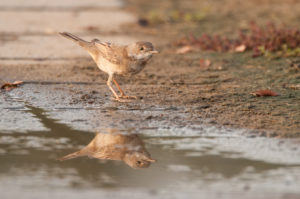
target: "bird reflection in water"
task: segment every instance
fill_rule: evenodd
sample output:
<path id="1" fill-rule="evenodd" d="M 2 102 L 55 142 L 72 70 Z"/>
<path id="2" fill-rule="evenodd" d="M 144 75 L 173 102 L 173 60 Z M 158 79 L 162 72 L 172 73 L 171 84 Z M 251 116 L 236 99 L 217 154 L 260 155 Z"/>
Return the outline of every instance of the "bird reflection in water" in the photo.
<path id="1" fill-rule="evenodd" d="M 74 158 L 81 156 L 87 156 L 91 158 L 105 159 L 112 160 L 122 160 L 128 165 L 133 168 L 145 168 L 149 167 L 152 163 L 157 161 L 152 159 L 150 155 L 146 149 L 143 142 L 137 134 L 129 133 L 125 133 L 121 131 L 114 129 L 109 129 L 107 133 L 97 133 L 95 137 L 87 146 L 76 152 L 70 154 L 58 159 L 58 160 L 62 161 Z"/>

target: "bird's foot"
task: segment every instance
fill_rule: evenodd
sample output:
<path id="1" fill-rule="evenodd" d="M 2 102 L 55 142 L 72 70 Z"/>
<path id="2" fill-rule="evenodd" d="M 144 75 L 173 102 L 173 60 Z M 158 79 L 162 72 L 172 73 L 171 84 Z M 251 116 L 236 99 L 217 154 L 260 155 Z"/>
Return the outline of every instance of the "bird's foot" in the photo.
<path id="1" fill-rule="evenodd" d="M 120 95 L 119 98 L 126 99 L 138 99 L 136 98 L 138 97 L 134 96 Z"/>
<path id="2" fill-rule="evenodd" d="M 123 98 L 118 97 L 117 98 L 113 98 L 114 100 L 120 102 L 124 103 L 131 102 L 131 100 L 121 99 Z"/>

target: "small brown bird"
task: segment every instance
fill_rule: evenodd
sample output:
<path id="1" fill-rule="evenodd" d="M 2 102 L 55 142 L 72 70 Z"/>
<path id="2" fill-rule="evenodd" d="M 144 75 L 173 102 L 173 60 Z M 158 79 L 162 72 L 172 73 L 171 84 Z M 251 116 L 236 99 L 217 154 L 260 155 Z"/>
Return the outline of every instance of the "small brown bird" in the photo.
<path id="1" fill-rule="evenodd" d="M 139 41 L 135 43 L 128 45 L 118 45 L 112 44 L 108 42 L 102 42 L 97 39 L 93 39 L 93 40 L 89 42 L 82 39 L 72 34 L 66 32 L 62 32 L 61 35 L 75 42 L 88 51 L 88 52 L 96 63 L 99 69 L 103 71 L 109 75 L 107 82 L 107 86 L 109 87 L 113 94 L 116 100 L 120 102 L 126 102 L 128 101 L 123 99 L 136 99 L 136 96 L 127 96 L 120 87 L 116 80 L 114 78 L 114 74 L 125 75 L 132 75 L 137 73 L 141 71 L 146 65 L 148 61 L 149 61 L 153 54 L 158 53 L 158 51 L 154 49 L 152 43 L 144 41 Z M 113 81 L 120 92 L 119 96 L 112 87 L 111 82 Z"/>
<path id="2" fill-rule="evenodd" d="M 122 132 L 110 128 L 109 133 L 98 133 L 95 137 L 87 146 L 80 150 L 76 152 L 70 154 L 58 159 L 62 161 L 74 158 L 81 156 L 87 156 L 93 158 L 115 160 L 122 160 L 128 165 L 133 168 L 145 168 L 149 167 L 151 163 L 156 162 L 156 160 L 152 159 L 150 155 L 144 146 L 144 144 L 137 134 L 125 134 Z"/>

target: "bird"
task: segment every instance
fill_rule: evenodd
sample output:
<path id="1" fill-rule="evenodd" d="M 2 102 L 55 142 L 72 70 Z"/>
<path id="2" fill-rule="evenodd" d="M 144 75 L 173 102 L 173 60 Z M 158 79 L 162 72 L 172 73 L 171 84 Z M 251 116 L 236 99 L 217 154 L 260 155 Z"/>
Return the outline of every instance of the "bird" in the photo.
<path id="1" fill-rule="evenodd" d="M 99 69 L 108 74 L 107 85 L 113 94 L 116 101 L 123 102 L 128 102 L 132 99 L 137 99 L 137 96 L 127 96 L 121 88 L 117 81 L 114 78 L 115 75 L 133 75 L 139 73 L 143 69 L 154 54 L 158 53 L 151 42 L 143 41 L 139 41 L 131 44 L 125 45 L 121 45 L 115 44 L 108 42 L 103 42 L 97 39 L 94 39 L 90 41 L 86 41 L 70 33 L 66 32 L 60 32 L 59 34 L 68 39 L 73 41 L 85 49 L 91 56 L 97 65 Z M 114 82 L 120 93 L 120 95 L 118 95 L 112 86 L 112 81 Z"/>
<path id="2" fill-rule="evenodd" d="M 62 161 L 75 158 L 82 156 L 87 156 L 91 158 L 103 159 L 114 160 L 121 160 L 131 167 L 135 169 L 140 168 L 146 168 L 148 167 L 157 160 L 152 159 L 150 154 L 146 149 L 143 142 L 136 133 L 125 133 L 116 129 L 108 129 L 108 133 L 104 133 L 98 132 L 92 141 L 86 146 L 80 150 L 57 159 L 58 160 Z"/>

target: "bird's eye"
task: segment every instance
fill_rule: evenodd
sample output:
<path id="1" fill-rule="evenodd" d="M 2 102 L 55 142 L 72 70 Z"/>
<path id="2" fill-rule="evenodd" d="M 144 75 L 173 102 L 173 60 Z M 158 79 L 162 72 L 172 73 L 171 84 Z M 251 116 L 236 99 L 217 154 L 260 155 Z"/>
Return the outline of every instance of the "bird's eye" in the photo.
<path id="1" fill-rule="evenodd" d="M 141 161 L 137 161 L 137 164 L 141 164 L 142 162 Z"/>
<path id="2" fill-rule="evenodd" d="M 141 47 L 140 50 L 143 51 L 144 49 L 144 47 Z"/>

